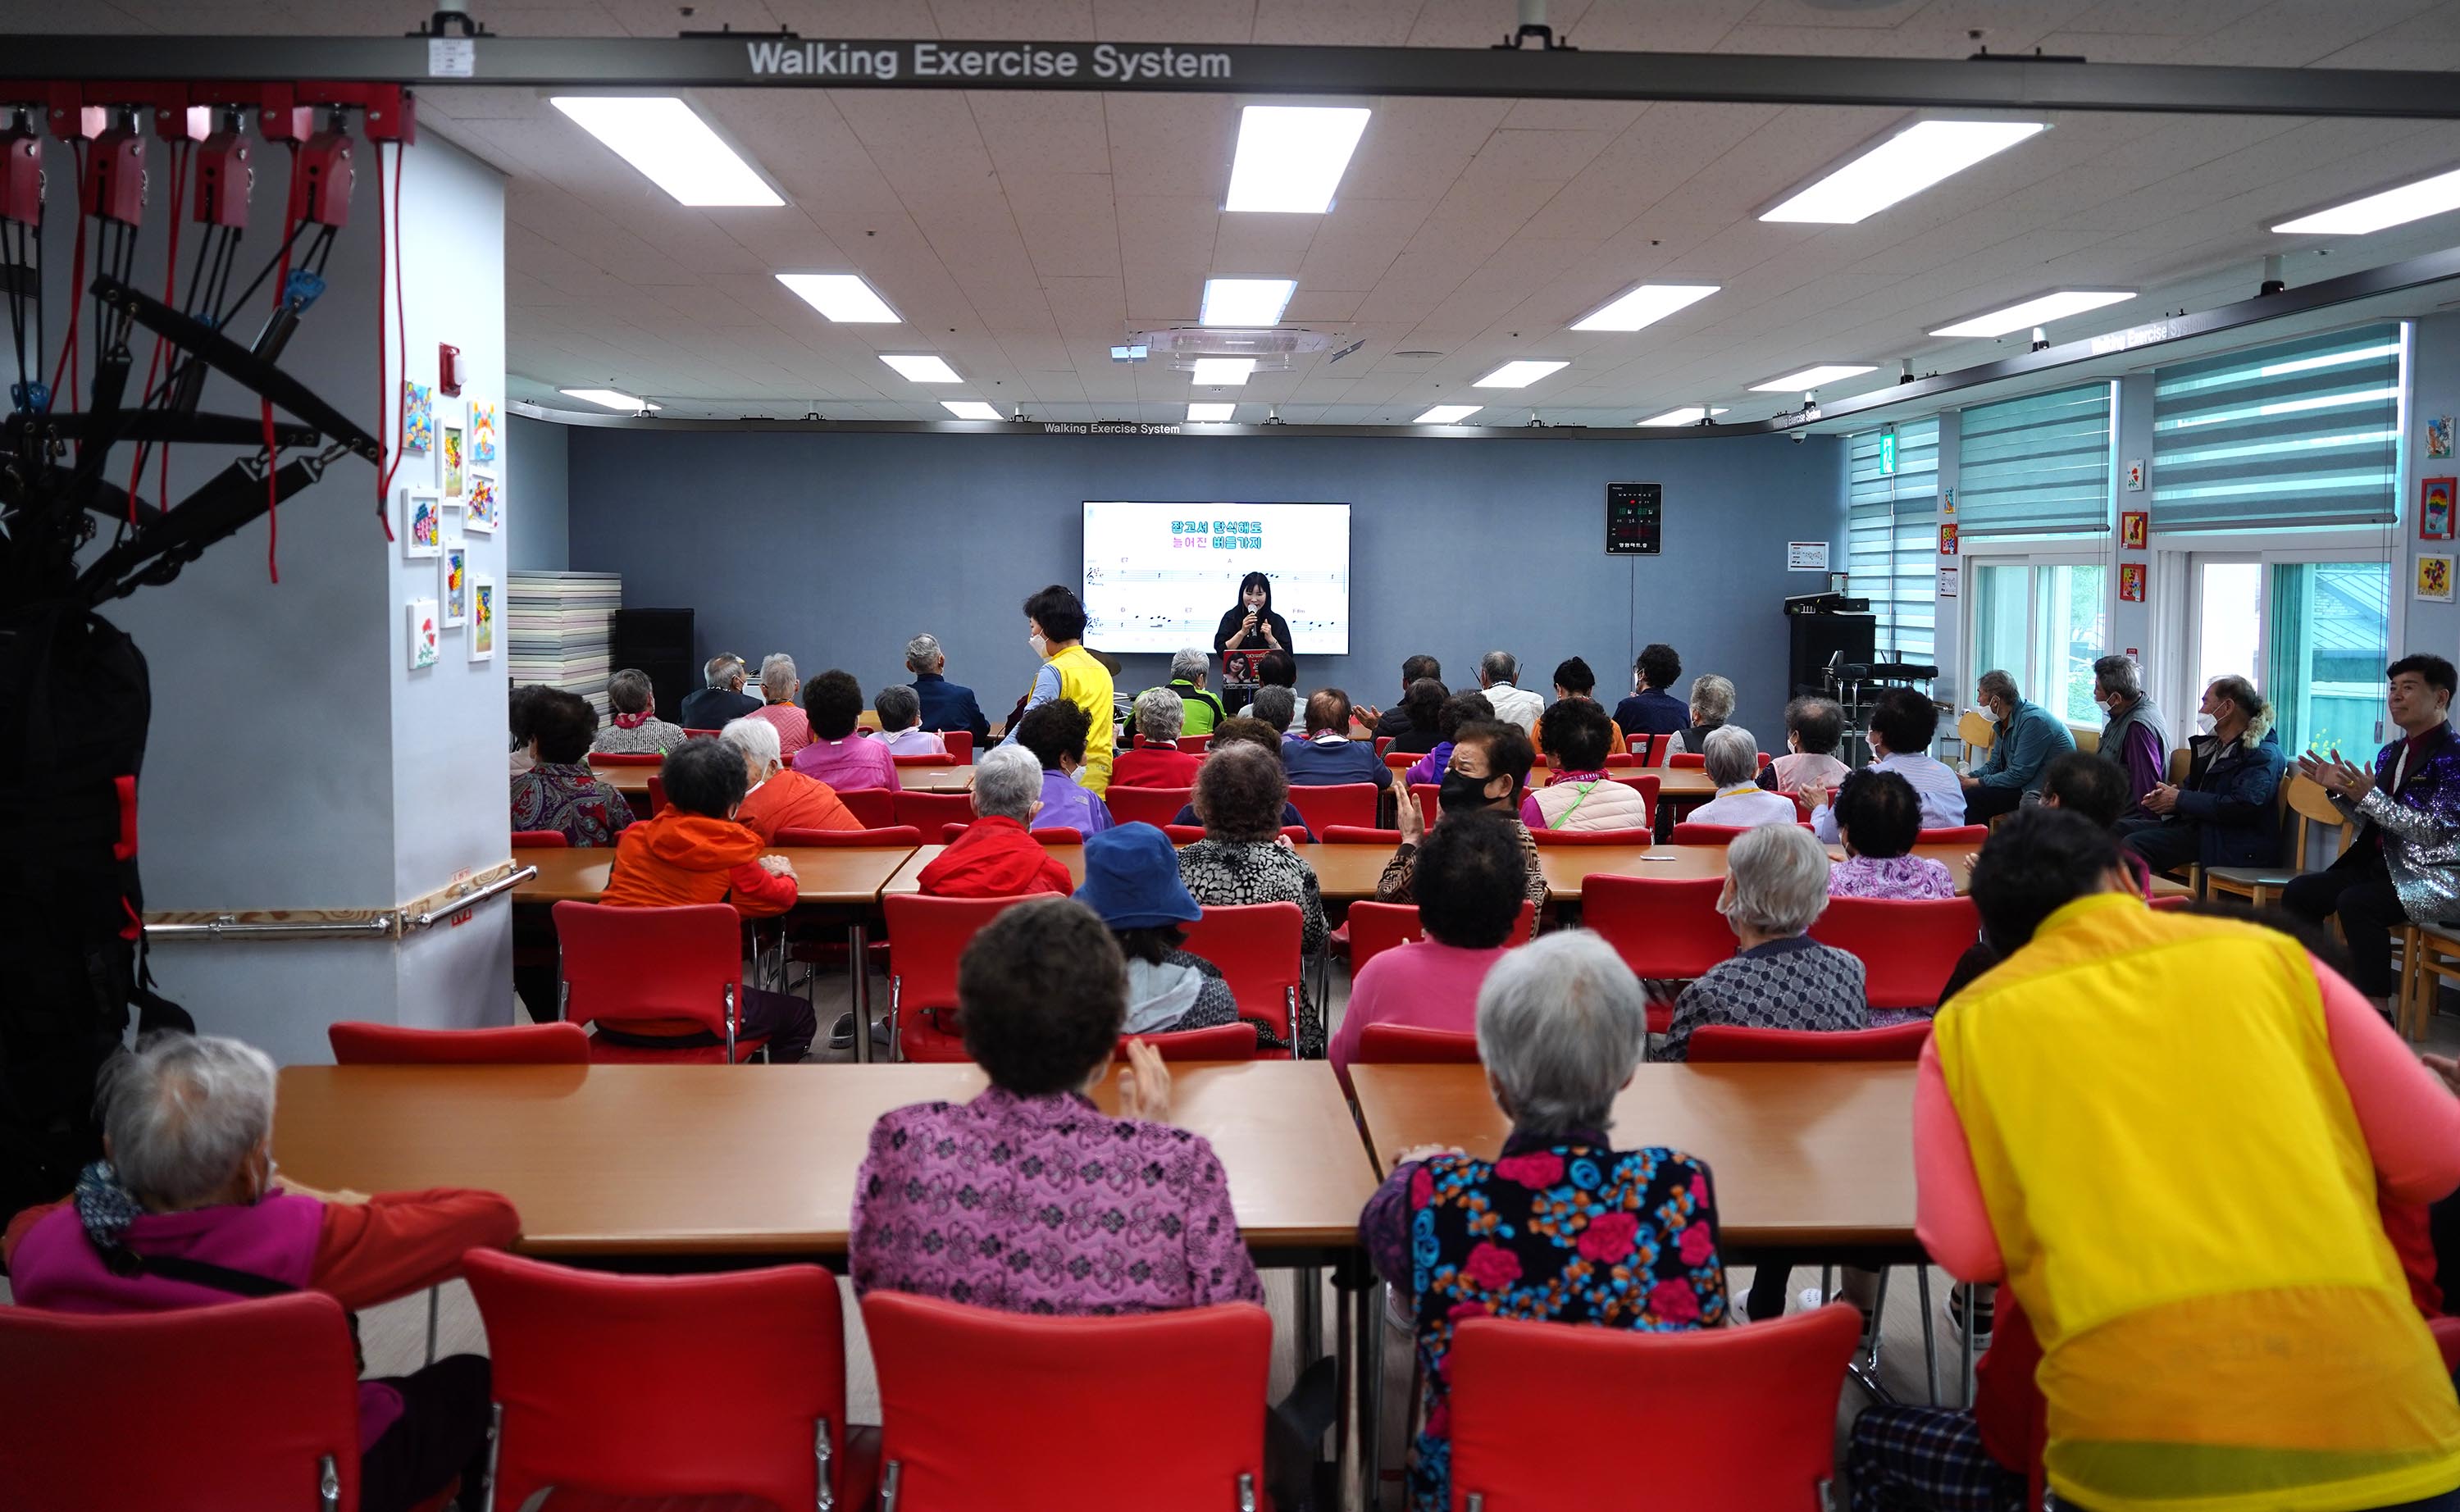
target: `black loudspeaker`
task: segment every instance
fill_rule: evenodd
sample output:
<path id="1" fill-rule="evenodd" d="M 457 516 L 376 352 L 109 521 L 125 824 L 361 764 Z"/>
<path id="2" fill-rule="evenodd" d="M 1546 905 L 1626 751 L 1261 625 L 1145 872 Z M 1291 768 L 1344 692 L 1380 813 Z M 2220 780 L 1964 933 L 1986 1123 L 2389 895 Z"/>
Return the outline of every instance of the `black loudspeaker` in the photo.
<path id="1" fill-rule="evenodd" d="M 693 610 L 689 608 L 626 608 L 614 611 L 611 649 L 612 670 L 638 669 L 650 676 L 659 718 L 678 721 L 683 698 L 698 684 L 694 674 Z"/>
<path id="2" fill-rule="evenodd" d="M 1789 682 L 1794 696 L 1826 692 L 1825 674 L 1833 659 L 1842 663 L 1868 663 L 1874 659 L 1876 618 L 1869 614 L 1799 614 L 1787 616 L 1790 635 Z"/>

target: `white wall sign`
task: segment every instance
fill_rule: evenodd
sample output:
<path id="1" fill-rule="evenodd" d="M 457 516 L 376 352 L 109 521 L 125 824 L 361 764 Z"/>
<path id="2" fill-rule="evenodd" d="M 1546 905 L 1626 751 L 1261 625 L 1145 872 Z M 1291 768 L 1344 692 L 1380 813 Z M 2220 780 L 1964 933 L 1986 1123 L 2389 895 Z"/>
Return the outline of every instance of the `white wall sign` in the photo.
<path id="1" fill-rule="evenodd" d="M 1936 597 L 1945 599 L 1958 598 L 1958 568 L 1950 566 L 1938 567 Z"/>
<path id="2" fill-rule="evenodd" d="M 1828 571 L 1830 557 L 1830 544 L 1827 541 L 1798 542 L 1788 543 L 1788 565 L 1790 571 Z"/>

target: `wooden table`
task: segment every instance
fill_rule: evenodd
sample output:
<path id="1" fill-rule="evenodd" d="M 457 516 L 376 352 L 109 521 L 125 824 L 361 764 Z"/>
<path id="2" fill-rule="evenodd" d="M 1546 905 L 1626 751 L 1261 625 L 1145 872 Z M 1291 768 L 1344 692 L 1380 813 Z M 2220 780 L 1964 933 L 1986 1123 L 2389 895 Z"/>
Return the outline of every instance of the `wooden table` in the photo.
<path id="1" fill-rule="evenodd" d="M 774 847 L 767 853 L 784 856 L 795 868 L 798 884 L 798 905 L 818 907 L 865 906 L 874 903 L 888 881 L 915 851 L 910 845 L 868 847 Z M 519 903 L 594 902 L 604 892 L 615 853 L 612 846 L 559 849 L 523 849 L 517 854 L 521 863 L 538 867 L 538 876 L 516 886 L 513 896 Z"/>
<path id="2" fill-rule="evenodd" d="M 961 792 L 968 789 L 974 769 L 969 763 L 951 766 L 914 766 L 898 768 L 901 784 L 906 791 L 928 792 Z M 593 767 L 592 771 L 628 797 L 646 797 L 648 790 L 648 778 L 659 771 L 658 766 L 627 764 Z"/>
<path id="3" fill-rule="evenodd" d="M 1712 1169 L 1721 1235 L 1729 1254 L 1792 1248 L 1827 1253 L 1903 1248 L 1914 1244 L 1915 1202 L 1911 1117 L 1916 1071 L 1911 1064 L 1740 1063 L 1705 1065 L 1644 1064 L 1616 1100 L 1611 1135 L 1617 1146 L 1666 1145 L 1699 1157 Z M 1486 1159 L 1495 1155 L 1510 1126 L 1491 1097 L 1478 1065 L 1351 1065 L 1352 1084 L 1380 1172 L 1387 1172 L 1400 1150 L 1430 1143 L 1455 1145 Z"/>
<path id="4" fill-rule="evenodd" d="M 1621 875 L 1670 880 L 1724 877 L 1727 870 L 1727 845 L 1677 845 L 1553 846 L 1539 845 L 1540 866 L 1554 901 L 1579 902 L 1586 877 L 1594 875 Z M 1959 895 L 1969 891 L 1970 861 L 1980 847 L 1967 844 L 1919 845 L 1910 854 L 1938 861 L 1948 868 Z M 2184 884 L 2156 877 L 2153 889 L 2156 895 L 2187 892 Z M 1830 847 L 1831 860 L 1843 860 L 1845 854 L 1841 847 Z"/>
<path id="5" fill-rule="evenodd" d="M 312 1186 L 371 1192 L 459 1184 L 503 1192 L 522 1214 L 521 1252 L 560 1258 L 694 1266 L 844 1255 L 857 1178 L 871 1126 L 883 1112 L 917 1101 L 969 1098 L 986 1081 L 973 1065 L 801 1066 L 378 1067 L 289 1066 L 280 1073 L 274 1153 L 285 1172 Z M 1260 1258 L 1283 1265 L 1319 1265 L 1354 1246 L 1356 1218 L 1376 1182 L 1337 1081 L 1324 1061 L 1174 1065 L 1174 1121 L 1209 1139 L 1223 1163 L 1242 1236 Z M 1115 1109 L 1115 1076 L 1096 1100 Z"/>

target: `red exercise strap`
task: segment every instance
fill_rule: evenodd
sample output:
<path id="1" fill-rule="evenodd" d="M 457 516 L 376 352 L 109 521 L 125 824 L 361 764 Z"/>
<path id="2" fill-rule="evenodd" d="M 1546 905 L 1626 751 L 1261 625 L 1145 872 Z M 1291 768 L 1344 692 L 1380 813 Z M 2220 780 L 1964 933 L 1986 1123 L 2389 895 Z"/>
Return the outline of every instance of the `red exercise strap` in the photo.
<path id="1" fill-rule="evenodd" d="M 72 144 L 80 188 L 73 200 L 77 211 L 72 267 L 70 315 L 68 330 L 51 386 L 53 407 L 56 409 L 63 374 L 69 375 L 72 359 L 78 351 L 87 239 L 87 218 L 83 213 L 81 197 L 87 162 L 86 142 L 81 138 Z M 79 402 L 76 385 L 73 380 L 69 392 L 73 413 L 77 413 Z"/>
<path id="2" fill-rule="evenodd" d="M 176 308 L 176 279 L 189 160 L 188 142 L 174 142 L 171 146 L 173 186 L 169 203 L 169 238 L 162 300 L 165 305 Z M 135 527 L 137 498 L 144 463 L 145 446 L 136 447 L 129 482 L 128 524 Z M 141 394 L 150 396 L 168 339 L 158 332 Z M 165 507 L 168 503 L 167 469 L 169 446 L 167 442 L 160 447 L 158 493 Z"/>
<path id="3" fill-rule="evenodd" d="M 119 836 L 113 848 L 114 860 L 128 861 L 138 854 L 138 801 L 137 777 L 133 775 L 124 775 L 113 778 L 117 803 Z"/>

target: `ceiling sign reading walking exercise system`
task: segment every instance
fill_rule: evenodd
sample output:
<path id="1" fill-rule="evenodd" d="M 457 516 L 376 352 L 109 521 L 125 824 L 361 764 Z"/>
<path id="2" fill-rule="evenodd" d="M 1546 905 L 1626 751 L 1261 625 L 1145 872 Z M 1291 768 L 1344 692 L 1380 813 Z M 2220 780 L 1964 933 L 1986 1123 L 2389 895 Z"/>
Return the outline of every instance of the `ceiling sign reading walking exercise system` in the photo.
<path id="1" fill-rule="evenodd" d="M 1662 484 L 1653 482 L 1619 482 L 1607 484 L 1606 506 L 1606 553 L 1660 555 L 1663 497 Z"/>

